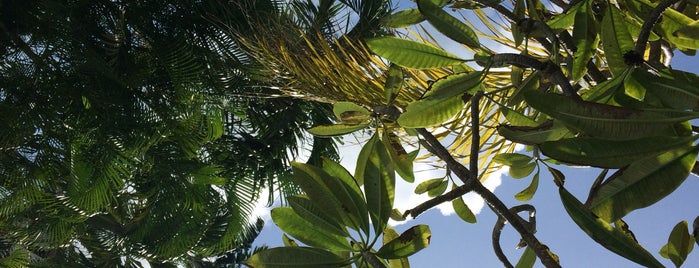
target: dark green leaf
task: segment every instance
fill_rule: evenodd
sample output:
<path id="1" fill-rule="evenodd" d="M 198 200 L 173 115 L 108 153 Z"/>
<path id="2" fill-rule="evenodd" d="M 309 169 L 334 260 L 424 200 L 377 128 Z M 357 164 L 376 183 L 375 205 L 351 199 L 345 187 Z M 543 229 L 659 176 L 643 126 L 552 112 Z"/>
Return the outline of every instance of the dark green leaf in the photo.
<path id="1" fill-rule="evenodd" d="M 544 154 L 557 160 L 567 163 L 607 168 L 622 168 L 640 159 L 648 157 L 669 150 L 689 144 L 697 138 L 695 137 L 650 137 L 631 140 L 616 141 L 587 137 L 577 137 L 542 143 L 539 147 Z"/>
<path id="2" fill-rule="evenodd" d="M 510 176 L 513 178 L 518 179 L 526 177 L 530 175 L 534 170 L 537 167 L 536 162 L 531 162 L 524 165 L 518 166 L 510 166 L 508 171 Z"/>
<path id="3" fill-rule="evenodd" d="M 636 209 L 648 206 L 658 201 L 674 191 L 688 176 L 696 160 L 698 147 L 685 147 L 672 150 L 653 157 L 646 158 L 633 163 L 627 168 L 621 169 L 614 173 L 605 183 L 601 185 L 591 198 L 590 206 L 593 212 L 601 218 L 609 222 L 616 220 Z"/>
<path id="4" fill-rule="evenodd" d="M 391 105 L 402 87 L 404 80 L 404 76 L 402 68 L 399 65 L 391 64 L 388 70 L 388 76 L 384 85 L 384 91 L 387 105 Z"/>
<path id="5" fill-rule="evenodd" d="M 564 185 L 565 180 L 565 176 L 562 172 L 557 169 L 549 167 L 547 167 L 549 171 L 552 175 L 554 179 L 555 184 L 560 187 L 563 185 Z"/>
<path id="6" fill-rule="evenodd" d="M 436 187 L 431 189 L 427 192 L 429 197 L 435 197 L 440 195 L 444 193 L 446 190 L 449 184 L 449 182 L 448 180 L 444 180 Z"/>
<path id="7" fill-rule="evenodd" d="M 609 250 L 619 255 L 646 267 L 664 267 L 661 263 L 656 260 L 652 255 L 634 240 L 628 236 L 622 231 L 615 228 L 595 215 L 563 187 L 559 187 L 559 192 L 561 200 L 568 214 L 579 227 L 594 240 Z"/>
<path id="8" fill-rule="evenodd" d="M 592 1 L 582 1 L 580 9 L 575 13 L 573 33 L 572 36 L 575 47 L 573 58 L 572 75 L 571 79 L 575 82 L 579 81 L 585 74 L 587 70 L 587 65 L 592 57 L 594 51 L 597 47 L 599 40 L 596 28 L 597 28 L 596 23 L 592 9 Z"/>
<path id="9" fill-rule="evenodd" d="M 538 188 L 539 180 L 539 171 L 537 171 L 534 175 L 532 180 L 529 186 L 515 195 L 515 199 L 516 199 L 520 201 L 527 201 L 531 199 L 536 192 Z"/>
<path id="10" fill-rule="evenodd" d="M 338 179 L 346 190 L 354 206 L 351 208 L 355 209 L 358 216 L 361 228 L 367 233 L 369 232 L 369 227 L 368 212 L 366 207 L 366 203 L 363 192 L 361 190 L 358 183 L 350 173 L 343 166 L 336 162 L 326 158 L 323 158 L 323 164 L 321 168 L 331 176 Z"/>
<path id="11" fill-rule="evenodd" d="M 534 108 L 552 117 L 561 121 L 571 128 L 591 136 L 601 138 L 613 140 L 625 140 L 646 137 L 672 135 L 676 134 L 674 124 L 693 119 L 696 115 L 689 113 L 666 114 L 658 112 L 621 107 L 571 99 L 562 95 L 550 93 L 543 93 L 536 91 L 527 91 L 524 99 Z"/>
<path id="12" fill-rule="evenodd" d="M 392 259 L 407 257 L 417 252 L 422 249 L 426 248 L 429 244 L 431 236 L 431 232 L 428 225 L 416 225 L 405 231 L 398 237 L 385 244 L 377 251 L 376 255 L 383 258 Z"/>
<path id="13" fill-rule="evenodd" d="M 332 234 L 343 237 L 349 236 L 349 234 L 345 228 L 335 219 L 325 213 L 307 197 L 302 195 L 295 195 L 287 198 L 289 205 L 296 214 L 310 223 L 310 224 L 319 226 L 320 230 L 325 230 Z"/>
<path id="14" fill-rule="evenodd" d="M 494 156 L 493 161 L 497 163 L 509 166 L 515 166 L 519 167 L 524 166 L 528 164 L 533 161 L 532 157 L 527 155 L 516 153 L 502 153 Z"/>
<path id="15" fill-rule="evenodd" d="M 364 171 L 364 186 L 369 214 L 376 233 L 381 232 L 389 219 L 393 208 L 393 203 L 395 191 L 395 173 L 393 165 L 384 145 L 382 141 L 378 139 L 376 134 L 371 138 L 376 140 L 370 152 Z"/>
<path id="16" fill-rule="evenodd" d="M 436 5 L 430 0 L 417 0 L 418 8 L 423 15 L 434 28 L 448 37 L 460 43 L 475 49 L 480 48 L 480 43 L 476 34 L 470 27 L 449 14 L 440 7 Z"/>
<path id="17" fill-rule="evenodd" d="M 371 51 L 384 58 L 392 62 L 405 67 L 417 69 L 425 69 L 445 67 L 462 63 L 464 60 L 439 48 L 414 41 L 392 37 L 382 37 L 373 39 L 367 41 L 367 45 Z"/>
<path id="18" fill-rule="evenodd" d="M 335 226 L 318 223 L 325 223 L 321 221 L 309 222 L 315 219 L 306 219 L 302 217 L 289 207 L 278 207 L 271 210 L 271 217 L 274 222 L 283 232 L 287 233 L 302 242 L 310 246 L 325 248 L 333 250 L 350 250 L 352 249 L 346 237 L 335 234 Z M 325 227 L 334 227 L 327 229 Z"/>
<path id="19" fill-rule="evenodd" d="M 657 97 L 666 107 L 685 110 L 695 110 L 699 109 L 699 77 L 691 73 L 675 70 L 670 70 L 662 72 L 660 76 L 641 70 L 635 70 L 627 80 L 625 86 L 629 84 L 628 80 L 634 80 L 638 85 L 642 87 L 648 92 Z"/>
<path id="20" fill-rule="evenodd" d="M 688 229 L 688 223 L 685 221 L 681 221 L 674 227 L 668 239 L 668 243 L 661 248 L 660 253 L 664 258 L 668 258 L 674 263 L 676 267 L 680 267 L 684 262 L 686 260 L 687 256 L 693 249 L 695 241 L 695 238 L 689 234 Z"/>
<path id="21" fill-rule="evenodd" d="M 315 248 L 303 247 L 280 247 L 276 248 L 272 248 L 261 251 L 255 254 L 245 261 L 246 264 L 252 267 L 259 268 L 289 268 L 293 267 L 306 268 L 317 268 L 336 267 L 345 261 L 343 258 L 325 250 Z"/>
<path id="22" fill-rule="evenodd" d="M 519 126 L 534 127 L 539 125 L 539 123 L 519 112 L 511 109 L 505 106 L 500 106 L 501 113 L 504 115 L 507 120 L 509 124 Z"/>

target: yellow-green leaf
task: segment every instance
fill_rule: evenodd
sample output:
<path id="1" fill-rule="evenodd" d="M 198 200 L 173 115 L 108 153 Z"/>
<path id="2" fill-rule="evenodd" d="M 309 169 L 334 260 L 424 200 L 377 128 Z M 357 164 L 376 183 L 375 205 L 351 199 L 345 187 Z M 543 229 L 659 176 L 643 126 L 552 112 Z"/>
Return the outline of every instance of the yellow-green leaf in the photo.
<path id="1" fill-rule="evenodd" d="M 609 69 L 614 76 L 620 76 L 628 67 L 624 60 L 624 54 L 635 49 L 633 40 L 630 34 L 620 10 L 614 4 L 608 4 L 602 21 L 601 28 L 601 39 Z"/>
<path id="2" fill-rule="evenodd" d="M 370 124 L 366 121 L 365 123 L 355 124 L 344 124 L 324 125 L 316 126 L 309 129 L 307 131 L 315 136 L 323 137 L 338 136 L 348 134 L 365 128 Z"/>
<path id="3" fill-rule="evenodd" d="M 398 122 L 402 127 L 411 128 L 421 128 L 435 126 L 439 125 L 454 117 L 457 114 L 463 109 L 464 103 L 460 95 L 446 100 L 440 100 L 424 99 L 412 102 L 406 107 L 406 111 L 398 117 Z"/>
<path id="4" fill-rule="evenodd" d="M 396 259 L 410 256 L 422 249 L 426 248 L 429 244 L 431 236 L 431 232 L 428 225 L 416 225 L 407 230 L 394 239 L 383 245 L 376 253 L 377 256 L 387 259 Z"/>
<path id="5" fill-rule="evenodd" d="M 411 9 L 405 9 L 381 18 L 380 23 L 384 26 L 388 28 L 402 28 L 410 26 L 421 22 L 425 20 L 425 18 L 416 7 Z"/>
<path id="6" fill-rule="evenodd" d="M 524 165 L 518 166 L 510 166 L 508 171 L 511 177 L 517 179 L 523 178 L 528 176 L 533 172 L 536 167 L 536 162 L 531 162 Z"/>
<path id="7" fill-rule="evenodd" d="M 668 243 L 662 247 L 659 253 L 665 258 L 669 259 L 674 263 L 676 267 L 680 267 L 684 262 L 686 260 L 687 256 L 693 249 L 695 241 L 695 237 L 691 236 L 688 231 L 688 223 L 685 221 L 681 221 L 674 227 L 668 239 Z"/>
<path id="8" fill-rule="evenodd" d="M 532 157 L 527 155 L 516 153 L 500 153 L 502 154 L 498 154 L 493 157 L 493 161 L 497 163 L 509 166 L 524 166 L 528 164 L 533 161 Z"/>
<path id="9" fill-rule="evenodd" d="M 537 190 L 538 189 L 539 179 L 539 172 L 537 171 L 534 175 L 532 180 L 529 186 L 515 195 L 515 199 L 519 201 L 527 201 L 531 199 Z"/>
<path id="10" fill-rule="evenodd" d="M 532 247 L 526 247 L 522 255 L 519 260 L 515 266 L 515 268 L 532 268 L 537 258 L 536 253 L 530 248 Z"/>
<path id="11" fill-rule="evenodd" d="M 387 72 L 388 74 L 386 81 L 384 84 L 384 91 L 387 105 L 392 105 L 393 100 L 396 98 L 402 87 L 404 80 L 404 74 L 402 69 L 399 65 L 391 64 Z"/>
<path id="12" fill-rule="evenodd" d="M 417 69 L 428 69 L 433 68 L 446 67 L 459 64 L 466 61 L 458 57 L 439 48 L 415 41 L 392 37 L 382 37 L 373 39 L 366 42 L 369 49 L 378 55 L 400 66 Z"/>
<path id="13" fill-rule="evenodd" d="M 435 179 L 430 179 L 420 183 L 415 189 L 414 192 L 416 194 L 422 194 L 440 186 L 445 179 L 443 178 L 433 178 Z"/>
<path id="14" fill-rule="evenodd" d="M 419 10 L 432 26 L 440 32 L 455 41 L 475 49 L 480 48 L 480 43 L 477 36 L 473 30 L 467 25 L 449 14 L 430 0 L 417 0 L 418 8 Z"/>
<path id="15" fill-rule="evenodd" d="M 452 205 L 457 216 L 466 222 L 471 223 L 476 223 L 477 221 L 475 215 L 465 203 L 462 197 L 459 197 L 452 200 Z"/>
<path id="16" fill-rule="evenodd" d="M 427 191 L 429 197 L 435 197 L 440 195 L 444 193 L 446 190 L 449 184 L 449 181 L 447 180 L 443 180 L 438 186 Z"/>
<path id="17" fill-rule="evenodd" d="M 587 65 L 592 57 L 594 51 L 597 47 L 599 40 L 596 23 L 592 9 L 592 1 L 583 1 L 581 7 L 575 15 L 573 32 L 572 37 L 576 49 L 573 56 L 572 76 L 571 80 L 575 82 L 579 81 L 585 74 L 587 70 Z"/>
<path id="18" fill-rule="evenodd" d="M 309 221 L 298 214 L 290 207 L 280 207 L 270 210 L 271 217 L 275 224 L 284 232 L 292 236 L 307 245 L 316 247 L 325 248 L 333 250 L 353 250 L 346 237 L 334 234 L 334 229 L 326 229 L 327 225 L 318 225 Z"/>

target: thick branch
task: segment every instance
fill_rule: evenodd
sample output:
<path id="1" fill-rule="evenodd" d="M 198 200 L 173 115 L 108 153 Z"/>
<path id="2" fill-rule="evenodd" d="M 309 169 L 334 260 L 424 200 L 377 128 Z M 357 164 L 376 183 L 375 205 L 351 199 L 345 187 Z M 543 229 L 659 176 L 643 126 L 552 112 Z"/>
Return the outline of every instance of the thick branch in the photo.
<path id="1" fill-rule="evenodd" d="M 677 2 L 677 0 L 662 0 L 651 12 L 645 20 L 638 37 L 635 48 L 635 52 L 639 55 L 643 55 L 646 48 L 646 44 L 651 33 L 652 29 L 664 11 L 673 4 Z"/>
<path id="2" fill-rule="evenodd" d="M 444 161 L 449 169 L 460 179 L 465 183 L 466 187 L 472 187 L 474 192 L 480 195 L 494 212 L 500 217 L 511 223 L 514 229 L 521 235 L 523 240 L 533 249 L 543 264 L 547 267 L 561 267 L 559 263 L 551 257 L 548 247 L 542 244 L 533 234 L 528 227 L 521 223 L 521 219 L 518 215 L 511 213 L 502 201 L 494 194 L 480 183 L 477 178 L 473 177 L 471 172 L 457 161 L 454 158 L 439 142 L 430 132 L 421 128 L 416 130 L 435 151 L 431 152 Z"/>
<path id="3" fill-rule="evenodd" d="M 494 250 L 498 258 L 504 265 L 504 266 L 509 268 L 514 267 L 509 261 L 503 252 L 500 243 L 500 237 L 502 230 L 506 224 L 506 221 L 500 217 L 496 222 L 493 229 L 492 238 L 492 242 Z M 523 211 L 529 211 L 529 220 L 530 221 L 526 222 L 522 220 L 523 224 L 528 225 L 532 233 L 536 231 L 535 208 L 531 205 L 525 204 L 523 205 L 516 206 L 508 210 L 512 213 L 516 214 Z"/>
<path id="4" fill-rule="evenodd" d="M 511 53 L 502 53 L 500 54 L 492 55 L 491 59 L 494 65 L 500 65 L 507 64 L 525 68 L 532 68 L 541 71 L 544 76 L 554 83 L 560 86 L 564 94 L 575 99 L 580 99 L 580 97 L 569 81 L 562 72 L 559 66 L 550 61 L 542 62 L 530 56 Z"/>
<path id="5" fill-rule="evenodd" d="M 443 203 L 451 201 L 473 190 L 467 185 L 462 185 L 444 194 L 428 200 L 422 203 L 411 209 L 405 211 L 404 216 L 410 215 L 413 218 L 415 218 L 424 212 Z"/>

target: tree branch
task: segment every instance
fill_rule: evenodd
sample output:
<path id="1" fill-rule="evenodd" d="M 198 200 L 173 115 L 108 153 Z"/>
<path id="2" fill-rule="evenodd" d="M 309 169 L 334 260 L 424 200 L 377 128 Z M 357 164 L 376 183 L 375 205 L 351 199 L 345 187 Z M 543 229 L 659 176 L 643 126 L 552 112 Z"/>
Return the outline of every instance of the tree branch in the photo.
<path id="1" fill-rule="evenodd" d="M 424 202 L 411 209 L 404 211 L 403 218 L 409 215 L 413 218 L 415 218 L 424 212 L 430 209 L 443 203 L 451 201 L 473 190 L 470 187 L 464 184 L 444 194 L 431 199 Z"/>
<path id="2" fill-rule="evenodd" d="M 639 33 L 635 48 L 635 52 L 639 55 L 644 55 L 645 48 L 652 29 L 664 11 L 673 4 L 677 2 L 677 0 L 662 0 L 651 12 L 645 20 Z"/>
<path id="3" fill-rule="evenodd" d="M 560 86 L 564 95 L 579 100 L 581 99 L 577 92 L 570 83 L 569 81 L 562 72 L 559 66 L 550 61 L 542 62 L 530 56 L 511 53 L 502 53 L 500 54 L 492 55 L 491 60 L 494 65 L 500 65 L 507 64 L 525 68 L 532 68 L 541 71 L 544 76 L 554 83 Z"/>
<path id="4" fill-rule="evenodd" d="M 447 166 L 460 180 L 464 182 L 465 187 L 472 187 L 473 191 L 480 195 L 494 212 L 500 217 L 511 223 L 514 229 L 521 235 L 523 240 L 533 249 L 543 264 L 547 267 L 561 267 L 557 261 L 553 259 L 547 246 L 541 243 L 533 234 L 521 221 L 519 216 L 510 212 L 509 210 L 499 198 L 489 190 L 483 186 L 477 178 L 472 177 L 472 173 L 465 167 L 455 160 L 453 156 L 439 142 L 430 132 L 423 128 L 420 128 L 416 130 L 432 148 L 434 154 L 445 162 Z"/>
<path id="5" fill-rule="evenodd" d="M 376 255 L 368 251 L 362 251 L 361 253 L 363 258 L 364 258 L 371 267 L 376 268 L 386 268 L 386 266 L 382 263 L 379 260 Z"/>
<path id="6" fill-rule="evenodd" d="M 477 91 L 471 99 L 471 151 L 470 156 L 469 168 L 471 172 L 471 176 L 476 179 L 479 177 L 478 166 L 478 162 L 480 147 L 479 120 L 480 122 L 479 102 L 483 95 L 483 91 Z"/>
<path id="7" fill-rule="evenodd" d="M 506 256 L 503 252 L 500 243 L 500 237 L 502 230 L 506 224 L 506 221 L 501 217 L 499 217 L 494 226 L 492 236 L 492 242 L 494 250 L 498 258 L 503 264 L 506 267 L 510 268 L 514 267 L 509 261 Z M 531 205 L 527 204 L 523 204 L 509 209 L 510 212 L 516 214 L 523 211 L 529 211 L 529 221 L 527 222 L 521 219 L 523 224 L 527 225 L 530 229 L 533 234 L 536 229 L 536 222 L 535 217 L 536 209 Z"/>

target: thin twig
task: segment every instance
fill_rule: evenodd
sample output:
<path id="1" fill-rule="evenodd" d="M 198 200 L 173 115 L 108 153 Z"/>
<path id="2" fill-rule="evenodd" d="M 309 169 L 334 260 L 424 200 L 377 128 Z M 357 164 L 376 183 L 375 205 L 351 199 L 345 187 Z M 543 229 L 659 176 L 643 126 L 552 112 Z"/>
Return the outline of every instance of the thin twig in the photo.
<path id="1" fill-rule="evenodd" d="M 428 200 L 422 203 L 411 209 L 405 211 L 403 216 L 405 217 L 409 215 L 413 218 L 415 218 L 424 212 L 443 203 L 451 201 L 464 195 L 473 190 L 467 185 L 462 185 L 454 189 L 441 195 Z"/>
<path id="2" fill-rule="evenodd" d="M 479 91 L 475 93 L 471 99 L 471 149 L 469 167 L 471 173 L 472 178 L 479 178 L 478 166 L 478 162 L 480 147 L 479 121 L 480 119 L 479 104 L 480 100 L 483 96 L 483 91 Z"/>
<path id="3" fill-rule="evenodd" d="M 664 11 L 673 4 L 677 2 L 677 0 L 662 0 L 651 12 L 645 20 L 639 33 L 635 48 L 635 52 L 639 55 L 644 55 L 645 48 L 652 29 Z"/>
<path id="4" fill-rule="evenodd" d="M 494 226 L 492 236 L 492 242 L 495 253 L 498 258 L 504 265 L 504 266 L 509 268 L 514 267 L 509 261 L 506 256 L 503 252 L 500 243 L 500 236 L 503 229 L 507 222 L 501 217 L 499 217 Z M 528 222 L 520 218 L 523 224 L 529 226 L 531 232 L 535 232 L 536 227 L 535 212 L 535 208 L 531 205 L 527 204 L 523 204 L 509 209 L 510 212 L 516 214 L 523 211 L 530 211 Z"/>
<path id="5" fill-rule="evenodd" d="M 506 205 L 494 194 L 480 183 L 477 178 L 472 177 L 472 173 L 465 167 L 457 161 L 454 158 L 439 142 L 435 136 L 431 133 L 423 128 L 419 128 L 417 131 L 427 143 L 431 145 L 434 154 L 446 163 L 448 168 L 468 187 L 472 187 L 473 191 L 480 195 L 488 205 L 498 216 L 503 218 L 512 224 L 513 228 L 521 235 L 523 240 L 532 248 L 543 264 L 547 267 L 561 267 L 559 263 L 552 257 L 548 247 L 541 243 L 525 225 L 519 220 L 519 216 L 510 212 Z"/>

